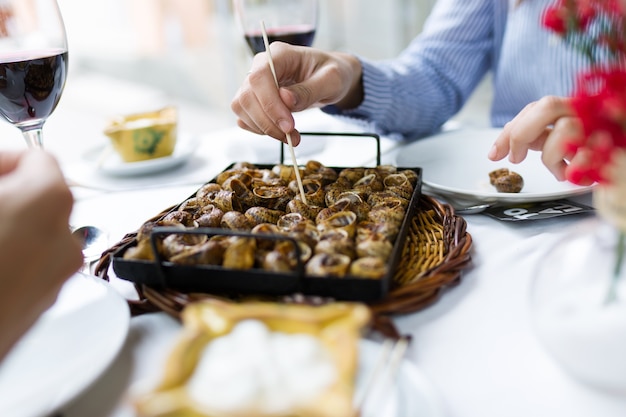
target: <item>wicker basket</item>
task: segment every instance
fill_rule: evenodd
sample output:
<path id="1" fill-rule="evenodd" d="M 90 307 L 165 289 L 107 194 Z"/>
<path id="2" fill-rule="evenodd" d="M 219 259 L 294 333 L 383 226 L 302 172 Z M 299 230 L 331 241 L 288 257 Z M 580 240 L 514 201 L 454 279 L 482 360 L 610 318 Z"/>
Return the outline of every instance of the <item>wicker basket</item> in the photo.
<path id="1" fill-rule="evenodd" d="M 400 337 L 391 319 L 392 316 L 416 312 L 430 305 L 438 300 L 444 290 L 460 281 L 462 271 L 471 261 L 470 251 L 472 244 L 472 237 L 466 230 L 466 222 L 462 217 L 455 215 L 452 207 L 442 203 L 431 197 L 423 195 L 420 199 L 417 213 L 414 217 L 407 237 L 402 258 L 395 275 L 392 287 L 386 298 L 370 305 L 374 316 L 373 328 L 388 337 Z M 191 302 L 201 299 L 221 297 L 209 294 L 185 293 L 170 289 L 157 289 L 142 285 L 136 285 L 140 300 L 129 300 L 132 315 L 137 315 L 148 312 L 163 311 L 177 318 L 182 309 Z M 113 253 L 136 237 L 136 232 L 127 235 L 119 242 L 103 253 L 96 267 L 96 275 L 108 281 L 108 273 Z M 279 301 L 290 302 L 324 303 L 330 301 L 315 297 L 292 297 L 288 299 L 282 297 Z M 154 219 L 163 216 L 159 214 Z"/>

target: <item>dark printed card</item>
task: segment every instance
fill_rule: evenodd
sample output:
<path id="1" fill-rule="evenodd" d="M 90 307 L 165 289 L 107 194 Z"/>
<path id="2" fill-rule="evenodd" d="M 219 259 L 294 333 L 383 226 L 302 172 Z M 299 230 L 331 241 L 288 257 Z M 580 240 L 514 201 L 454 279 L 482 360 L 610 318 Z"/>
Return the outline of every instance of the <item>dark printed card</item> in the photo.
<path id="1" fill-rule="evenodd" d="M 488 209 L 483 213 L 499 220 L 506 221 L 538 220 L 568 215 L 593 212 L 595 209 L 589 206 L 564 199 L 554 201 L 527 203 L 509 204 L 505 206 L 497 206 Z"/>

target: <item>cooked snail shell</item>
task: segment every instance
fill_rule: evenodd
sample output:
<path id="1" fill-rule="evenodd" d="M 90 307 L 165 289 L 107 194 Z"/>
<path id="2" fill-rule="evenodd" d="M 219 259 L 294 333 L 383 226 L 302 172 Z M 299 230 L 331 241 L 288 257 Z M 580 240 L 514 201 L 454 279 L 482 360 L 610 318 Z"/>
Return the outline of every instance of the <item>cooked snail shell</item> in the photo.
<path id="1" fill-rule="evenodd" d="M 223 186 L 229 179 L 233 177 L 242 179 L 245 184 L 249 185 L 250 178 L 257 175 L 256 174 L 257 169 L 252 164 L 244 163 L 238 163 L 229 169 L 224 171 L 217 175 L 216 179 L 216 183 Z"/>
<path id="2" fill-rule="evenodd" d="M 253 193 L 256 199 L 257 205 L 265 207 L 285 211 L 288 202 L 293 198 L 294 194 L 289 188 L 288 186 L 274 186 L 270 187 L 264 186 L 253 188 Z"/>
<path id="3" fill-rule="evenodd" d="M 211 200 L 213 199 L 215 194 L 223 188 L 218 184 L 216 183 L 208 183 L 204 185 L 196 192 L 196 197 L 201 198 L 207 198 Z"/>
<path id="4" fill-rule="evenodd" d="M 354 241 L 350 237 L 346 231 L 341 229 L 332 229 L 327 231 L 319 236 L 319 240 L 316 245 L 314 251 L 316 254 L 321 253 L 339 253 L 347 256 L 351 259 L 355 259 L 356 255 Z"/>
<path id="5" fill-rule="evenodd" d="M 286 209 L 287 213 L 298 213 L 308 219 L 314 221 L 319 213 L 322 209 L 322 207 L 306 204 L 302 200 L 298 199 L 292 199 L 287 205 Z"/>
<path id="6" fill-rule="evenodd" d="M 178 211 L 185 211 L 190 212 L 193 216 L 198 211 L 208 204 L 210 204 L 210 200 L 206 198 L 202 198 L 196 196 L 186 200 L 179 206 Z"/>
<path id="7" fill-rule="evenodd" d="M 252 229 L 254 225 L 243 213 L 236 211 L 230 211 L 225 213 L 224 214 L 220 222 L 220 226 L 227 229 L 236 230 L 248 231 Z"/>
<path id="8" fill-rule="evenodd" d="M 356 253 L 359 258 L 366 257 L 376 257 L 380 258 L 384 261 L 387 261 L 392 251 L 393 247 L 392 243 L 381 233 L 373 233 L 367 238 L 359 241 L 356 246 Z"/>
<path id="9" fill-rule="evenodd" d="M 166 214 L 164 218 L 160 221 L 160 225 L 181 225 L 187 227 L 192 227 L 196 226 L 194 219 L 192 214 L 186 211 L 177 210 Z"/>
<path id="10" fill-rule="evenodd" d="M 149 260 L 153 261 L 155 259 L 153 250 L 149 239 L 144 239 L 142 240 L 138 240 L 136 246 L 129 247 L 124 253 L 123 257 L 124 259 L 145 260 Z M 158 245 L 157 247 L 162 247 L 162 245 Z M 160 248 L 156 250 L 161 250 Z"/>
<path id="11" fill-rule="evenodd" d="M 407 177 L 407 178 L 413 187 L 417 186 L 418 180 L 419 179 L 418 175 L 415 171 L 407 169 L 405 170 L 399 171 L 399 173 Z"/>
<path id="12" fill-rule="evenodd" d="M 293 166 L 285 165 L 278 164 L 273 167 L 272 171 L 275 175 L 283 180 L 288 183 L 296 178 L 295 171 Z M 300 170 L 301 178 L 303 175 L 303 169 L 299 167 L 297 168 Z"/>
<path id="13" fill-rule="evenodd" d="M 376 172 L 380 175 L 383 180 L 389 175 L 395 174 L 398 172 L 396 167 L 392 165 L 380 165 L 375 168 Z"/>
<path id="14" fill-rule="evenodd" d="M 263 178 L 253 178 L 252 182 L 250 186 L 253 190 L 258 187 L 273 187 L 286 186 L 289 184 L 282 179 L 277 177 L 271 178 L 261 177 Z"/>
<path id="15" fill-rule="evenodd" d="M 350 238 L 354 237 L 356 230 L 357 217 L 355 213 L 350 211 L 343 211 L 332 215 L 317 226 L 319 230 L 323 233 L 328 230 L 333 229 L 345 230 Z"/>
<path id="16" fill-rule="evenodd" d="M 325 192 L 322 184 L 319 180 L 307 178 L 302 180 L 302 184 L 306 199 L 307 203 L 316 206 L 323 206 L 325 203 Z M 290 182 L 289 187 L 292 191 L 294 195 L 295 199 L 301 199 L 298 186 L 296 180 Z"/>
<path id="17" fill-rule="evenodd" d="M 404 209 L 408 208 L 409 203 L 409 199 L 407 199 L 400 197 L 396 194 L 392 192 L 386 191 L 383 191 L 370 194 L 367 199 L 367 203 L 372 207 L 373 207 L 388 200 L 400 201 Z"/>
<path id="18" fill-rule="evenodd" d="M 394 242 L 397 235 L 399 231 L 400 226 L 398 224 L 386 223 L 378 223 L 371 221 L 362 221 L 357 224 L 357 231 L 355 239 L 357 244 L 362 241 L 370 238 L 374 234 L 381 234 L 387 238 L 390 242 Z"/>
<path id="19" fill-rule="evenodd" d="M 221 184 L 223 189 L 234 191 L 236 191 L 232 186 L 232 182 L 236 180 L 242 184 L 247 188 L 251 186 L 253 178 L 248 172 L 239 172 L 229 177 Z"/>
<path id="20" fill-rule="evenodd" d="M 229 240 L 230 242 L 224 251 L 223 266 L 227 268 L 240 269 L 249 269 L 253 267 L 255 262 L 256 242 L 255 238 L 233 237 Z"/>
<path id="21" fill-rule="evenodd" d="M 332 205 L 328 207 L 321 210 L 316 217 L 314 221 L 318 224 L 325 221 L 332 216 L 340 212 L 349 210 L 352 202 L 348 199 L 340 199 Z"/>
<path id="22" fill-rule="evenodd" d="M 303 175 L 305 176 L 313 174 L 319 172 L 322 168 L 326 167 L 320 162 L 315 160 L 310 160 L 305 163 Z"/>
<path id="23" fill-rule="evenodd" d="M 409 200 L 411 199 L 414 189 L 408 178 L 402 174 L 394 174 L 386 177 L 383 182 L 386 190 L 392 193 L 397 195 L 402 198 Z"/>
<path id="24" fill-rule="evenodd" d="M 141 225 L 137 232 L 136 239 L 138 242 L 146 240 L 149 242 L 152 231 L 155 227 L 159 226 L 159 222 L 155 222 L 149 221 Z"/>
<path id="25" fill-rule="evenodd" d="M 405 210 L 400 200 L 389 199 L 372 207 L 368 215 L 369 219 L 378 223 L 390 223 L 400 225 L 404 218 Z"/>
<path id="26" fill-rule="evenodd" d="M 353 189 L 357 191 L 369 193 L 380 191 L 384 189 L 383 183 L 381 179 L 378 174 L 372 173 L 364 176 L 360 179 L 353 185 Z"/>
<path id="27" fill-rule="evenodd" d="M 163 239 L 162 251 L 164 256 L 168 259 L 174 256 L 191 250 L 195 247 L 207 241 L 208 239 L 207 235 L 187 234 L 170 234 Z"/>
<path id="28" fill-rule="evenodd" d="M 279 228 L 284 231 L 289 231 L 294 229 L 298 223 L 302 223 L 308 221 L 302 214 L 293 212 L 295 213 L 289 213 L 282 216 L 280 218 L 276 223 Z"/>
<path id="29" fill-rule="evenodd" d="M 263 253 L 261 256 L 261 260 L 260 262 L 262 269 L 269 271 L 276 272 L 287 272 L 291 271 L 295 268 L 294 259 L 284 254 L 284 253 L 273 250 Z"/>
<path id="30" fill-rule="evenodd" d="M 325 198 L 325 203 L 326 207 L 329 207 L 333 205 L 338 199 L 339 201 L 339 196 L 347 189 L 343 188 L 337 188 L 339 187 L 332 188 L 328 188 L 328 187 L 324 190 L 326 191 Z"/>
<path id="31" fill-rule="evenodd" d="M 224 246 L 220 243 L 214 240 L 209 240 L 201 244 L 192 247 L 188 250 L 179 254 L 173 255 L 170 259 L 171 262 L 184 265 L 222 265 L 225 250 Z"/>
<path id="32" fill-rule="evenodd" d="M 350 211 L 354 212 L 357 216 L 357 220 L 360 221 L 367 219 L 368 214 L 370 210 L 370 205 L 364 201 L 362 197 L 359 193 L 352 191 L 348 191 L 341 194 L 339 200 L 331 207 L 340 207 L 344 210 Z M 347 205 L 344 200 L 348 201 Z"/>
<path id="33" fill-rule="evenodd" d="M 277 235 L 281 234 L 280 229 L 275 224 L 265 223 L 261 223 L 253 227 L 250 233 L 257 235 Z M 272 239 L 265 239 L 260 236 L 257 240 L 257 248 L 265 250 L 270 250 L 274 247 L 276 240 Z"/>
<path id="34" fill-rule="evenodd" d="M 237 178 L 231 178 L 228 183 L 229 186 L 229 190 L 233 192 L 235 197 L 234 200 L 241 204 L 241 208 L 237 208 L 238 211 L 243 211 L 247 208 L 257 205 L 257 200 L 255 195 L 248 187 L 244 182 Z"/>
<path id="35" fill-rule="evenodd" d="M 388 268 L 386 264 L 381 258 L 373 257 L 363 257 L 352 262 L 350 266 L 350 275 L 358 277 L 374 279 L 379 279 L 383 277 L 387 274 Z"/>
<path id="36" fill-rule="evenodd" d="M 274 250 L 267 253 L 263 260 L 262 267 L 267 270 L 274 271 L 287 271 L 294 270 L 296 267 L 298 262 L 295 249 L 293 243 L 289 241 L 282 241 L 275 246 Z M 302 242 L 298 242 L 298 247 L 300 251 L 300 261 L 304 263 L 311 257 L 312 251 L 310 247 Z"/>
<path id="37" fill-rule="evenodd" d="M 318 180 L 324 185 L 332 183 L 336 181 L 338 176 L 337 172 L 333 168 L 327 167 L 316 161 L 310 161 L 305 165 L 304 177 Z"/>
<path id="38" fill-rule="evenodd" d="M 216 193 L 213 200 L 213 204 L 217 207 L 224 212 L 227 212 L 235 210 L 238 211 L 242 211 L 242 207 L 241 203 L 233 191 L 221 190 Z"/>
<path id="39" fill-rule="evenodd" d="M 199 227 L 219 227 L 224 213 L 223 211 L 212 204 L 210 204 L 201 208 L 195 215 L 195 220 Z"/>
<path id="40" fill-rule="evenodd" d="M 295 224 L 290 230 L 286 231 L 287 236 L 291 237 L 306 244 L 312 248 L 316 245 L 319 239 L 320 234 L 314 223 L 310 219 L 302 222 Z"/>
<path id="41" fill-rule="evenodd" d="M 269 223 L 276 224 L 280 217 L 286 213 L 284 211 L 276 210 L 264 207 L 259 206 L 255 207 L 252 207 L 245 211 L 245 215 L 252 224 L 257 225 L 263 223 Z"/>
<path id="42" fill-rule="evenodd" d="M 364 168 L 343 168 L 345 169 L 341 170 L 338 176 L 338 181 L 340 178 L 344 178 L 349 181 L 351 185 L 354 184 L 362 178 L 364 174 L 365 170 Z"/>
<path id="43" fill-rule="evenodd" d="M 351 260 L 348 256 L 335 253 L 333 254 L 323 253 L 313 255 L 307 263 L 305 267 L 306 273 L 313 276 L 322 276 L 343 277 L 348 272 Z"/>

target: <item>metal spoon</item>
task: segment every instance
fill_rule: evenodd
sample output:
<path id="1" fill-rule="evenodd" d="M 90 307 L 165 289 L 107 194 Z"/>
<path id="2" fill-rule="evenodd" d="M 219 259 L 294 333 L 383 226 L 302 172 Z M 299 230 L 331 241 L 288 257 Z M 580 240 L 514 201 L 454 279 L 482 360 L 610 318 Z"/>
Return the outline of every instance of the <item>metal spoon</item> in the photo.
<path id="1" fill-rule="evenodd" d="M 84 261 L 81 271 L 88 274 L 91 274 L 91 267 L 92 263 L 99 259 L 101 255 L 108 247 L 108 234 L 101 229 L 95 226 L 88 225 L 79 227 L 73 230 L 72 234 L 80 240 L 82 245 L 82 250 Z"/>
<path id="2" fill-rule="evenodd" d="M 467 200 L 462 198 L 454 197 L 430 191 L 431 192 L 426 193 L 435 197 L 443 200 L 454 208 L 456 214 L 476 214 L 481 213 L 487 209 L 495 205 L 495 203 L 484 202 L 473 200 Z"/>
<path id="3" fill-rule="evenodd" d="M 476 204 L 478 205 L 464 206 L 459 206 L 451 205 L 454 207 L 456 215 L 457 214 L 476 214 L 481 213 L 487 209 L 493 206 L 492 204 Z"/>

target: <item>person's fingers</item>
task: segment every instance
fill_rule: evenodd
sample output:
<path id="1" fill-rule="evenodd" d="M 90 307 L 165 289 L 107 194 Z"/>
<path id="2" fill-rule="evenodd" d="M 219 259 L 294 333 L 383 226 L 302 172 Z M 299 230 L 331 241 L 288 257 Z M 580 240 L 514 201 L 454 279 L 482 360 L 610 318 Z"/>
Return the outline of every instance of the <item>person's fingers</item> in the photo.
<path id="1" fill-rule="evenodd" d="M 251 96 L 247 96 L 247 98 L 243 98 L 243 91 L 239 92 L 240 97 L 238 100 L 234 100 L 231 104 L 231 108 L 235 113 L 238 117 L 237 123 L 241 127 L 253 133 L 260 134 L 264 134 L 264 132 L 259 129 L 252 117 L 253 111 L 248 112 L 242 103 L 245 102 L 247 106 L 251 106 L 253 104 L 247 104 L 256 98 Z"/>
<path id="2" fill-rule="evenodd" d="M 518 113 L 514 119 L 507 123 L 505 125 L 493 145 L 488 154 L 488 158 L 494 161 L 499 161 L 509 155 L 511 147 L 512 134 L 515 130 L 515 126 L 519 123 L 519 120 L 523 119 L 528 112 L 538 103 L 536 102 L 532 102 L 527 105 Z"/>
<path id="3" fill-rule="evenodd" d="M 20 160 L 23 155 L 23 152 L 9 151 L 2 151 L 0 154 L 0 175 L 3 175 L 12 171 L 16 168 Z"/>
<path id="4" fill-rule="evenodd" d="M 489 152 L 488 157 L 492 160 L 502 160 L 507 154 L 511 163 L 518 163 L 524 160 L 529 149 L 536 150 L 541 150 L 544 145 L 553 125 L 562 117 L 569 117 L 574 115 L 572 108 L 569 104 L 570 100 L 562 97 L 548 96 L 526 106 L 514 119 L 505 126 Z"/>
<path id="5" fill-rule="evenodd" d="M 284 94 L 283 99 L 294 113 L 313 107 L 319 107 L 337 102 L 343 93 L 346 76 L 340 73 L 337 62 L 327 59 L 320 64 L 310 75 L 306 77 L 300 82 L 283 88 L 291 95 Z"/>
<path id="6" fill-rule="evenodd" d="M 577 118 L 573 117 L 561 117 L 555 124 L 548 138 L 543 146 L 541 159 L 544 164 L 556 178 L 560 181 L 566 180 L 566 170 L 569 164 L 568 161 L 574 157 L 572 153 L 568 151 L 566 144 L 573 140 L 577 140 L 582 133 L 580 125 Z"/>
<path id="7" fill-rule="evenodd" d="M 565 171 L 566 178 L 572 179 L 576 178 L 575 183 L 585 186 L 592 185 L 594 181 L 588 177 L 581 177 L 577 174 L 582 170 L 586 170 L 589 165 L 592 158 L 590 150 L 585 148 L 580 148 L 573 157 Z"/>
<path id="8" fill-rule="evenodd" d="M 289 131 L 293 130 L 293 117 L 287 108 L 286 110 L 289 120 L 283 119 L 278 121 L 281 125 L 275 123 L 270 113 L 277 107 L 285 107 L 272 81 L 271 88 L 269 91 L 265 86 L 255 87 L 252 80 L 253 74 L 250 74 L 247 81 L 243 84 L 236 97 L 231 104 L 231 108 L 249 131 L 259 134 L 270 136 L 280 140 L 284 138 L 285 133 L 281 128 L 281 126 L 285 127 L 285 122 Z"/>
<path id="9" fill-rule="evenodd" d="M 245 121 L 250 118 L 246 117 L 245 119 L 243 118 L 238 119 L 237 122 L 238 127 L 256 134 L 264 135 L 265 133 L 261 131 L 255 126 L 251 126 Z M 299 132 L 295 129 L 289 133 L 292 141 L 293 147 L 298 146 L 301 140 L 301 136 Z M 288 143 L 287 142 L 286 134 L 279 132 L 278 137 L 270 136 L 284 143 Z"/>
<path id="10" fill-rule="evenodd" d="M 311 48 L 294 46 L 281 42 L 273 42 L 270 46 L 276 77 L 276 82 L 269 66 L 269 53 L 260 53 L 255 56 L 250 72 L 232 101 L 231 108 L 238 117 L 238 126 L 258 134 L 268 135 L 284 142 L 286 133 L 290 134 L 294 146 L 300 143 L 300 135 L 296 130 L 293 112 L 335 103 L 342 99 L 360 97 L 358 88 L 354 88 L 355 80 L 360 81 L 360 61 L 351 55 L 339 53 L 329 53 Z"/>
<path id="11" fill-rule="evenodd" d="M 546 127 L 553 125 L 562 117 L 566 117 L 573 116 L 573 111 L 569 105 L 569 99 L 551 96 L 541 98 L 534 106 L 529 106 L 527 110 L 511 127 L 509 160 L 514 163 L 520 163 L 526 156 L 528 149 L 540 150 L 546 135 Z"/>

